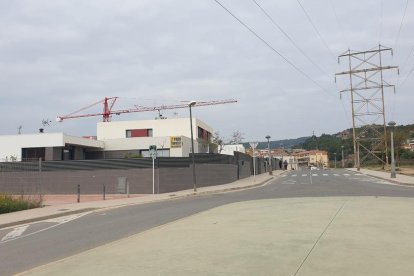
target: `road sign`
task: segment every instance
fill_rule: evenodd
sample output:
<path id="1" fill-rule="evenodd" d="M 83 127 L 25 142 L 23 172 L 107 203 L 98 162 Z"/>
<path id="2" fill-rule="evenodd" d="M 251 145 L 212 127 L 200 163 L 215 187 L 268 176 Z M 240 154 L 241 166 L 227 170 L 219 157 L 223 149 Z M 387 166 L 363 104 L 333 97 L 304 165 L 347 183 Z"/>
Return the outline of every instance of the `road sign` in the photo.
<path id="1" fill-rule="evenodd" d="M 157 156 L 157 149 L 156 145 L 150 145 L 149 148 L 149 152 L 150 158 L 151 156 L 154 160 Z"/>

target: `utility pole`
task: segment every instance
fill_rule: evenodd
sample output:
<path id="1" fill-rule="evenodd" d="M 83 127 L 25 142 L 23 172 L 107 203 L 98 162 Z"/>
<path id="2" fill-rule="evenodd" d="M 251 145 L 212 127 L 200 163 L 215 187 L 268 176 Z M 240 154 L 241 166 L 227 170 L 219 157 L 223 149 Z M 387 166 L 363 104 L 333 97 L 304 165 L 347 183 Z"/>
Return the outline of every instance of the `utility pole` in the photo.
<path id="1" fill-rule="evenodd" d="M 349 70 L 335 74 L 337 75 L 348 75 L 350 84 L 349 88 L 340 91 L 342 97 L 342 92 L 350 92 L 352 109 L 353 138 L 354 156 L 354 167 L 360 168 L 360 163 L 363 163 L 367 158 L 376 159 L 388 165 L 388 151 L 385 114 L 384 91 L 385 88 L 393 88 L 395 94 L 395 86 L 390 84 L 384 80 L 383 71 L 393 69 L 398 69 L 398 66 L 382 66 L 382 53 L 388 51 L 392 53 L 392 49 L 379 45 L 375 48 L 367 51 L 353 51 L 349 50 L 338 57 L 338 62 L 343 58 L 348 58 Z M 384 152 L 387 159 L 384 161 L 381 157 Z"/>

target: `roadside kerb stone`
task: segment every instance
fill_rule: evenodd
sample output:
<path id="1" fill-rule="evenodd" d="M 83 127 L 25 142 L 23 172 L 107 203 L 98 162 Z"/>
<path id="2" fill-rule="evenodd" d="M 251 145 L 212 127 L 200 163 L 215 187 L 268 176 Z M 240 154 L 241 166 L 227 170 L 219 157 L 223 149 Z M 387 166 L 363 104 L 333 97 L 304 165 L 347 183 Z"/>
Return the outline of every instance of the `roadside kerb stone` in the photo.
<path id="1" fill-rule="evenodd" d="M 185 197 L 233 191 L 257 187 L 265 184 L 274 178 L 283 173 L 283 171 L 275 171 L 273 177 L 271 177 L 267 174 L 256 175 L 256 179 L 252 176 L 248 178 L 242 179 L 231 183 L 214 186 L 200 187 L 195 194 L 192 189 L 170 193 L 151 195 L 147 195 L 142 197 L 138 197 L 100 201 L 86 202 L 50 206 L 10 213 L 2 214 L 0 216 L 0 229 L 3 228 L 45 220 L 79 213 L 124 207 L 125 206 L 151 203 L 168 200 L 173 200 Z"/>

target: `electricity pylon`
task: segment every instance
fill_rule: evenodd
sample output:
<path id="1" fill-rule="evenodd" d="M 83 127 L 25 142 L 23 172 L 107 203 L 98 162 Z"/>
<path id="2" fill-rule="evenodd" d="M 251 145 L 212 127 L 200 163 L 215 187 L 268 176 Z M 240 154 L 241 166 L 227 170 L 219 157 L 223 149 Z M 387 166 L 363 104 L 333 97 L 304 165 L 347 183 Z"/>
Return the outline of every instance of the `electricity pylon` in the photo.
<path id="1" fill-rule="evenodd" d="M 349 70 L 335 74 L 337 75 L 349 75 L 350 87 L 341 91 L 341 97 L 343 92 L 350 92 L 352 108 L 353 140 L 354 154 L 354 166 L 360 169 L 360 164 L 370 157 L 378 159 L 384 164 L 388 164 L 388 158 L 387 154 L 388 148 L 387 144 L 384 95 L 384 89 L 391 88 L 395 90 L 395 86 L 390 84 L 384 80 L 383 70 L 398 69 L 398 66 L 382 66 L 382 53 L 388 51 L 392 53 L 392 49 L 381 45 L 369 51 L 354 51 L 348 50 L 343 54 L 338 56 L 338 64 L 341 58 L 348 58 L 349 66 Z M 362 153 L 360 156 L 360 149 Z"/>

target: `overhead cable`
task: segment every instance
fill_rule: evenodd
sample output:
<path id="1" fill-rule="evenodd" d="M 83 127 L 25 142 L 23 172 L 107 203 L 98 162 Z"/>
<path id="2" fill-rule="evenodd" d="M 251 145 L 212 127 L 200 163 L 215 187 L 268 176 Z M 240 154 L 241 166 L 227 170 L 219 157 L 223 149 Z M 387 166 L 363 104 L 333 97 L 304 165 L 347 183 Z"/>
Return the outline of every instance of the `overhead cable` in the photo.
<path id="1" fill-rule="evenodd" d="M 330 94 L 327 90 L 297 66 L 287 58 L 278 51 L 268 42 L 264 39 L 245 23 L 235 15 L 220 2 L 217 0 L 213 0 L 235 19 L 249 31 L 257 38 L 261 41 L 269 48 L 280 57 L 287 63 L 290 65 L 297 71 L 324 91 Z"/>
<path id="2" fill-rule="evenodd" d="M 275 26 L 279 29 L 279 31 L 283 33 L 286 38 L 294 45 L 297 50 L 301 52 L 303 56 L 305 56 L 308 60 L 310 62 L 316 67 L 317 67 L 319 71 L 328 76 L 328 78 L 330 78 L 328 73 L 323 69 L 306 54 L 297 44 L 287 33 L 288 32 L 284 31 L 282 27 L 275 21 L 273 17 L 269 15 L 269 14 L 256 0 L 252 0 L 260 9 L 273 24 Z"/>
<path id="3" fill-rule="evenodd" d="M 400 35 L 404 21 L 406 13 L 408 6 L 408 0 L 406 0 L 406 4 L 404 8 L 404 12 L 402 17 L 398 31 L 397 36 L 394 43 L 394 47 L 392 48 L 396 49 Z"/>
<path id="4" fill-rule="evenodd" d="M 337 58 L 336 56 L 330 48 L 326 42 L 323 38 L 315 24 L 313 22 L 311 18 L 308 13 L 299 0 L 297 0 L 297 2 L 301 8 L 308 20 L 317 34 L 324 45 L 328 50 L 332 56 L 336 59 Z"/>

